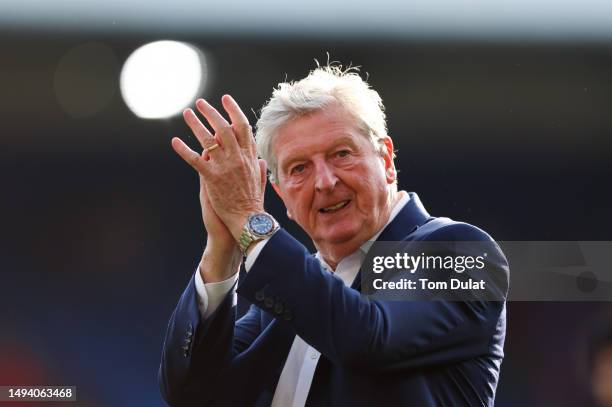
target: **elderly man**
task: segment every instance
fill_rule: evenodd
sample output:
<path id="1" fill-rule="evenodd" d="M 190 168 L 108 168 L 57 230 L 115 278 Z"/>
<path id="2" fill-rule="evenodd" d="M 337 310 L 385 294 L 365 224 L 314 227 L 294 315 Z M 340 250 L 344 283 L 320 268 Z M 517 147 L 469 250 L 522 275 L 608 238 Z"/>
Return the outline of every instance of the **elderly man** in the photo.
<path id="1" fill-rule="evenodd" d="M 230 121 L 201 98 L 195 104 L 214 132 L 210 132 L 191 109 L 184 111 L 184 119 L 205 150 L 199 155 L 177 138 L 171 141 L 176 152 L 199 173 L 202 213 L 208 239 L 199 267 L 180 299 L 167 330 L 159 376 L 163 396 L 170 405 L 287 406 L 354 406 L 391 405 L 422 406 L 493 405 L 503 351 L 505 331 L 505 301 L 388 301 L 368 298 L 360 294 L 360 267 L 366 257 L 369 241 L 492 241 L 486 233 L 470 225 L 428 215 L 416 194 L 398 190 L 392 139 L 387 134 L 381 98 L 354 72 L 320 66 L 299 82 L 280 84 L 260 114 L 255 143 L 249 122 L 234 99 L 226 94 L 221 101 Z M 313 256 L 264 210 L 264 191 L 268 167 L 271 184 L 287 208 L 287 216 L 298 223 L 311 238 L 318 252 Z M 247 313 L 236 321 L 236 292 L 253 304 Z M 237 287 L 238 272 L 244 255 L 246 276 Z M 503 254 L 494 266 L 507 271 Z"/>

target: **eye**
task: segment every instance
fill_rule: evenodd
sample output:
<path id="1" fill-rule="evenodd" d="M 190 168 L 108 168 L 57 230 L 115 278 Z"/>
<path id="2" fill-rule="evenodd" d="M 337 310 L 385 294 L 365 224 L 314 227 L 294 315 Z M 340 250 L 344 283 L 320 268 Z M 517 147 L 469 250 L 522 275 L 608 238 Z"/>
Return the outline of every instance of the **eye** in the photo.
<path id="1" fill-rule="evenodd" d="M 291 174 L 298 174 L 304 171 L 305 170 L 305 166 L 304 164 L 300 164 L 295 166 L 290 170 Z"/>
<path id="2" fill-rule="evenodd" d="M 350 152 L 349 150 L 341 150 L 337 152 L 336 153 L 337 157 L 338 157 L 342 158 L 347 156 L 351 153 Z"/>

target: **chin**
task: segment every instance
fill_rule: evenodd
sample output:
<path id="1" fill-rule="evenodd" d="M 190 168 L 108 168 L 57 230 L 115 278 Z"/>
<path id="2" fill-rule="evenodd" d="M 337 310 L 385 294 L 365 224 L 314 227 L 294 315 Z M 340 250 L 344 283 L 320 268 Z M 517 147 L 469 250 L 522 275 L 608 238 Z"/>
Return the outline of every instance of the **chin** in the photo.
<path id="1" fill-rule="evenodd" d="M 330 230 L 329 232 L 322 235 L 323 240 L 328 241 L 326 242 L 337 244 L 349 242 L 357 236 L 360 228 L 354 227 L 350 228 L 333 228 L 336 230 Z"/>

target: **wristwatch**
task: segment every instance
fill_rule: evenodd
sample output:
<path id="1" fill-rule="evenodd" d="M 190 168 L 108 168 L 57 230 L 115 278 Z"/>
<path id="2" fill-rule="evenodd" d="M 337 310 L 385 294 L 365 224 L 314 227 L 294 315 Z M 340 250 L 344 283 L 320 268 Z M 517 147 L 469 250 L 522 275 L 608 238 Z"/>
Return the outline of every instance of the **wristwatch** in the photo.
<path id="1" fill-rule="evenodd" d="M 238 241 L 239 247 L 243 255 L 246 256 L 247 250 L 251 244 L 264 239 L 274 234 L 279 228 L 278 224 L 272 216 L 266 213 L 254 213 L 249 216 L 246 223 L 243 227 L 243 229 Z"/>

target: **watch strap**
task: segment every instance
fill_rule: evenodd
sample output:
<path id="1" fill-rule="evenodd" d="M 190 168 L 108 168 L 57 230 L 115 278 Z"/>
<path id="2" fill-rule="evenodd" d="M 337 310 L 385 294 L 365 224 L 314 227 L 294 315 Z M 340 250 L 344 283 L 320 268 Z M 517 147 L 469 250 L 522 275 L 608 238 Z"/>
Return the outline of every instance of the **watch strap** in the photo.
<path id="1" fill-rule="evenodd" d="M 257 237 L 252 234 L 249 229 L 248 224 L 244 226 L 238 242 L 239 247 L 243 255 L 246 256 L 246 253 L 251 244 L 263 239 L 263 237 Z"/>

